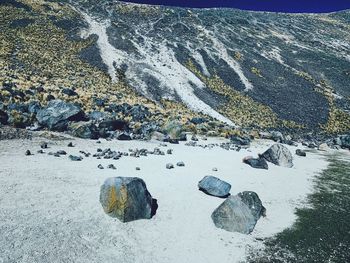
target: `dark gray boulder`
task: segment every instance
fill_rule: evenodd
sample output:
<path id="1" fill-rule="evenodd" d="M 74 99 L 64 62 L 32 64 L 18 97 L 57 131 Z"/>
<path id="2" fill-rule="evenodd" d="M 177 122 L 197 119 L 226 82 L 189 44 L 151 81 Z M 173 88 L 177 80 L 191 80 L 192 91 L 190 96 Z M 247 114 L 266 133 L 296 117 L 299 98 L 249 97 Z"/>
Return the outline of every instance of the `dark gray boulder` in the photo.
<path id="1" fill-rule="evenodd" d="M 219 178 L 212 176 L 205 176 L 198 184 L 198 188 L 206 194 L 218 197 L 227 197 L 229 194 L 231 187 L 232 186 L 228 183 L 219 179 Z"/>
<path id="2" fill-rule="evenodd" d="M 254 168 L 259 169 L 268 169 L 268 165 L 265 159 L 263 158 L 254 158 L 250 156 L 243 158 L 243 162 L 249 165 Z"/>
<path id="3" fill-rule="evenodd" d="M 293 167 L 293 160 L 292 155 L 288 148 L 285 146 L 281 144 L 274 144 L 266 151 L 262 154 L 259 156 L 267 161 L 272 163 L 276 165 L 290 168 Z"/>
<path id="4" fill-rule="evenodd" d="M 49 128 L 51 130 L 64 131 L 67 127 L 68 121 L 80 121 L 84 120 L 84 115 L 80 107 L 71 103 L 67 103 L 61 100 L 51 100 L 46 107 L 38 111 L 36 117 L 39 123 L 44 126 Z"/>
<path id="5" fill-rule="evenodd" d="M 306 157 L 306 152 L 300 149 L 297 149 L 296 151 L 296 155 L 303 157 Z"/>
<path id="6" fill-rule="evenodd" d="M 338 145 L 342 148 L 350 149 L 350 134 L 346 135 L 342 135 L 337 138 L 338 143 L 339 141 Z"/>
<path id="7" fill-rule="evenodd" d="M 140 219 L 150 219 L 155 213 L 154 209 L 155 201 L 148 191 L 145 183 L 142 179 L 134 177 L 115 177 L 113 178 L 108 178 L 101 187 L 100 194 L 100 202 L 104 210 L 109 216 L 118 218 L 121 222 L 128 222 Z"/>
<path id="8" fill-rule="evenodd" d="M 211 217 L 216 227 L 232 232 L 238 232 L 244 234 L 248 234 L 252 232 L 257 222 L 261 215 L 265 215 L 266 209 L 262 205 L 260 200 L 257 194 L 253 192 L 244 192 L 234 196 L 230 196 L 212 213 Z"/>
<path id="9" fill-rule="evenodd" d="M 70 123 L 68 129 L 71 134 L 76 137 L 87 139 L 98 139 L 99 137 L 99 132 L 96 126 L 90 121 L 88 122 L 76 122 Z"/>
<path id="10" fill-rule="evenodd" d="M 132 139 L 131 135 L 130 135 L 126 133 L 122 133 L 117 136 L 117 140 L 127 141 L 132 140 Z"/>
<path id="11" fill-rule="evenodd" d="M 266 215 L 266 208 L 263 206 L 261 201 L 259 197 L 256 192 L 250 191 L 245 191 L 238 194 L 238 195 L 244 203 L 248 206 L 254 217 L 257 221 L 261 216 L 265 217 Z"/>

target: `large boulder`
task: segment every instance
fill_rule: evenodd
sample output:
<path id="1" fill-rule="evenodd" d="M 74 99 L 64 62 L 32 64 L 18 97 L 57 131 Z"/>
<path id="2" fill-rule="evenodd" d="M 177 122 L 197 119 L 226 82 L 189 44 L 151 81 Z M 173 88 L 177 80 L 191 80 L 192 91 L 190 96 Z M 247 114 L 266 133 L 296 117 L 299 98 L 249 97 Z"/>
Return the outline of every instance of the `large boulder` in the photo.
<path id="1" fill-rule="evenodd" d="M 152 197 L 148 191 L 145 183 L 142 179 L 134 177 L 115 177 L 106 179 L 100 190 L 100 202 L 104 210 L 109 216 L 118 218 L 121 222 L 128 222 L 140 219 L 150 219 L 155 214 L 156 202 Z"/>
<path id="2" fill-rule="evenodd" d="M 257 194 L 253 192 L 244 192 L 237 195 L 228 197 L 217 209 L 215 209 L 211 216 L 214 223 L 216 227 L 232 232 L 238 232 L 244 234 L 248 234 L 252 232 L 257 222 L 261 215 L 265 215 L 266 209 L 262 205 L 260 200 Z"/>
<path id="3" fill-rule="evenodd" d="M 228 183 L 219 179 L 219 178 L 212 176 L 205 176 L 198 184 L 198 188 L 205 193 L 213 196 L 220 197 L 224 197 L 228 196 L 231 188 L 231 185 Z"/>
<path id="4" fill-rule="evenodd" d="M 243 159 L 243 162 L 249 165 L 254 168 L 259 169 L 268 169 L 268 165 L 265 159 L 260 157 L 258 158 L 254 158 L 250 156 L 248 156 Z"/>
<path id="5" fill-rule="evenodd" d="M 90 122 L 74 122 L 70 124 L 68 128 L 70 133 L 74 136 L 77 137 L 87 139 L 98 139 L 99 137 L 99 132 L 97 128 L 93 123 L 94 122 L 88 121 Z"/>
<path id="6" fill-rule="evenodd" d="M 262 154 L 259 156 L 267 161 L 275 164 L 276 165 L 290 168 L 293 167 L 293 160 L 292 155 L 288 148 L 285 146 L 281 144 L 274 144 L 266 151 Z"/>
<path id="7" fill-rule="evenodd" d="M 69 103 L 67 103 L 61 100 L 51 100 L 46 107 L 38 111 L 36 117 L 38 121 L 41 125 L 45 126 L 52 130 L 62 131 L 66 129 L 69 121 L 80 121 L 84 120 L 84 114 L 79 106 Z"/>

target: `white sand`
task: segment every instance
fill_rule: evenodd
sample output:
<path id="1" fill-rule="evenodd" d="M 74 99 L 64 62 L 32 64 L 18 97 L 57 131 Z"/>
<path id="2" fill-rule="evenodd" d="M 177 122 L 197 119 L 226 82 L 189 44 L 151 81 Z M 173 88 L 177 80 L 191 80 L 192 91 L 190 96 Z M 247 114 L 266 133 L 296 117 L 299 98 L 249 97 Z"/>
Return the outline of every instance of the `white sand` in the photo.
<path id="1" fill-rule="evenodd" d="M 167 148 L 175 149 L 173 155 L 140 157 L 124 157 L 117 161 L 92 158 L 86 158 L 81 162 L 72 162 L 66 157 L 57 157 L 35 154 L 39 147 L 39 139 L 32 140 L 0 141 L 0 262 L 182 262 L 238 262 L 244 259 L 247 245 L 258 246 L 262 243 L 256 239 L 270 236 L 291 225 L 295 221 L 294 210 L 312 190 L 312 180 L 314 175 L 326 167 L 327 163 L 320 155 L 310 153 L 306 158 L 294 156 L 294 168 L 283 168 L 269 164 L 269 171 L 254 169 L 242 163 L 242 158 L 265 150 L 273 142 L 259 141 L 254 143 L 250 152 L 243 150 L 239 152 L 224 150 L 220 148 L 206 149 L 171 144 Z M 231 195 L 246 190 L 257 192 L 267 210 L 267 217 L 260 219 L 255 229 L 251 235 L 232 233 L 216 228 L 211 219 L 211 213 L 224 200 L 206 195 L 198 190 L 197 183 L 204 175 L 213 175 L 232 184 Z M 105 215 L 99 202 L 99 189 L 105 179 L 114 176 L 135 176 L 143 178 L 152 196 L 157 199 L 159 207 L 156 215 L 150 220 L 141 220 L 128 223 L 122 223 Z M 78 147 L 72 148 L 66 147 L 68 141 L 59 141 L 46 151 L 64 150 L 77 155 L 79 150 L 95 152 L 98 147 L 125 151 L 131 148 L 145 148 L 152 149 L 158 146 L 159 142 L 135 142 L 103 141 L 101 145 L 91 141 L 74 139 Z M 169 170 L 165 169 L 166 162 L 184 161 L 186 166 Z M 105 166 L 112 162 L 118 170 L 100 170 L 96 167 L 100 163 Z M 31 149 L 35 156 L 23 156 L 26 149 Z M 219 172 L 213 172 L 212 167 L 217 167 Z M 135 171 L 136 166 L 140 167 L 142 171 Z M 296 148 L 291 146 L 293 154 Z"/>

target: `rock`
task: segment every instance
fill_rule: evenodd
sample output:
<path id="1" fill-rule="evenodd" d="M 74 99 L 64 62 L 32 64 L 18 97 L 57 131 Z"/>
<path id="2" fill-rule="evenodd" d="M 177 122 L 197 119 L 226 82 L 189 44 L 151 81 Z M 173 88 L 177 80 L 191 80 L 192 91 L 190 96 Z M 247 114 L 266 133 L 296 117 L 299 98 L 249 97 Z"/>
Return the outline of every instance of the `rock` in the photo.
<path id="1" fill-rule="evenodd" d="M 141 170 L 140 167 L 136 167 L 137 172 L 138 171 Z"/>
<path id="2" fill-rule="evenodd" d="M 37 113 L 41 108 L 41 106 L 39 102 L 37 101 L 33 101 L 29 103 L 28 106 L 28 112 L 31 114 L 37 114 Z"/>
<path id="3" fill-rule="evenodd" d="M 100 163 L 97 167 L 100 169 L 104 169 L 104 168 Z"/>
<path id="4" fill-rule="evenodd" d="M 71 142 L 69 142 L 67 146 L 68 147 L 74 147 L 73 143 Z"/>
<path id="5" fill-rule="evenodd" d="M 197 125 L 200 124 L 207 122 L 207 119 L 199 117 L 195 117 L 191 119 L 190 122 Z"/>
<path id="6" fill-rule="evenodd" d="M 100 129 L 104 129 L 108 131 L 117 131 L 115 130 L 123 131 L 128 129 L 128 123 L 122 120 L 112 119 L 108 119 L 110 120 L 105 120 L 99 123 L 98 128 Z"/>
<path id="7" fill-rule="evenodd" d="M 80 156 L 69 155 L 69 159 L 72 161 L 81 161 L 84 159 Z"/>
<path id="8" fill-rule="evenodd" d="M 330 147 L 325 143 L 323 143 L 319 145 L 318 148 L 319 151 L 326 151 L 330 150 Z"/>
<path id="9" fill-rule="evenodd" d="M 211 169 L 213 170 L 211 171 L 215 171 L 215 172 L 219 170 L 215 167 Z"/>
<path id="10" fill-rule="evenodd" d="M 60 150 L 56 152 L 57 154 L 62 155 L 66 155 L 67 154 L 64 150 Z"/>
<path id="11" fill-rule="evenodd" d="M 179 167 L 184 167 L 185 165 L 185 163 L 181 161 L 179 163 L 178 161 L 176 165 Z"/>
<path id="12" fill-rule="evenodd" d="M 31 125 L 32 123 L 32 118 L 30 114 L 25 112 L 21 112 L 16 110 L 12 110 L 14 111 L 9 112 L 8 119 L 8 121 L 7 121 L 10 125 L 15 127 L 16 128 L 25 128 Z"/>
<path id="13" fill-rule="evenodd" d="M 193 134 L 191 138 L 191 141 L 198 141 L 198 140 L 197 136 Z"/>
<path id="14" fill-rule="evenodd" d="M 118 218 L 122 222 L 128 222 L 141 219 L 150 219 L 155 214 L 156 206 L 157 208 L 156 201 L 148 191 L 145 183 L 142 179 L 134 177 L 116 177 L 112 178 L 108 178 L 101 187 L 100 194 L 100 202 L 106 214 L 112 217 Z"/>
<path id="15" fill-rule="evenodd" d="M 266 151 L 262 154 L 259 156 L 267 161 L 275 164 L 276 165 L 290 168 L 293 167 L 293 160 L 291 152 L 289 151 L 287 147 L 281 144 L 274 144 Z"/>
<path id="16" fill-rule="evenodd" d="M 42 142 L 40 145 L 41 149 L 47 149 L 48 148 L 48 144 L 46 142 Z"/>
<path id="17" fill-rule="evenodd" d="M 266 215 L 266 209 L 262 204 L 262 203 L 259 197 L 255 192 L 249 191 L 245 191 L 238 194 L 238 195 L 242 200 L 249 208 L 251 211 L 253 215 L 256 220 L 257 221 L 261 216 L 265 217 Z"/>
<path id="18" fill-rule="evenodd" d="M 232 186 L 228 183 L 219 179 L 219 178 L 212 176 L 205 176 L 198 184 L 198 188 L 206 194 L 218 197 L 227 197 L 229 194 L 231 187 Z"/>
<path id="19" fill-rule="evenodd" d="M 211 217 L 216 227 L 232 232 L 238 232 L 244 234 L 248 234 L 252 232 L 260 216 L 265 214 L 266 210 L 262 205 L 260 200 L 257 194 L 253 192 L 244 192 L 234 196 L 230 196 L 212 213 Z"/>
<path id="20" fill-rule="evenodd" d="M 67 95 L 68 96 L 78 96 L 78 95 L 73 89 L 67 88 L 63 88 L 62 91 L 62 93 Z"/>
<path id="21" fill-rule="evenodd" d="M 163 132 L 168 135 L 169 139 L 177 140 L 184 139 L 183 136 L 183 128 L 182 124 L 178 121 L 173 120 L 166 123 L 163 128 Z"/>
<path id="22" fill-rule="evenodd" d="M 173 169 L 174 167 L 174 165 L 170 163 L 168 163 L 167 165 L 166 163 L 166 168 L 169 169 Z"/>
<path id="23" fill-rule="evenodd" d="M 98 121 L 100 122 L 109 118 L 111 116 L 109 115 L 104 112 L 97 111 L 93 111 L 88 114 L 89 119 L 94 121 Z"/>
<path id="24" fill-rule="evenodd" d="M 26 150 L 25 155 L 28 156 L 32 155 L 31 151 L 30 150 Z"/>
<path id="25" fill-rule="evenodd" d="M 79 121 L 84 120 L 84 115 L 80 107 L 70 103 L 67 103 L 61 100 L 51 100 L 46 107 L 38 111 L 36 117 L 39 123 L 44 126 L 49 128 L 51 130 L 64 131 L 67 127 L 68 121 Z"/>
<path id="26" fill-rule="evenodd" d="M 268 165 L 265 159 L 263 158 L 253 158 L 252 156 L 248 156 L 243 159 L 243 162 L 249 165 L 254 168 L 259 169 L 268 169 Z"/>
<path id="27" fill-rule="evenodd" d="M 110 164 L 106 167 L 109 169 L 111 169 L 115 170 L 117 168 L 112 164 Z"/>
<path id="28" fill-rule="evenodd" d="M 350 150 L 350 134 L 346 135 L 340 135 L 337 139 L 338 143 L 337 143 L 341 148 L 348 149 Z"/>
<path id="29" fill-rule="evenodd" d="M 8 117 L 9 118 L 7 113 L 5 112 L 6 111 L 0 110 L 0 124 L 6 125 L 8 121 Z"/>
<path id="30" fill-rule="evenodd" d="M 296 155 L 304 157 L 306 157 L 306 152 L 300 149 L 297 149 L 296 151 Z"/>
<path id="31" fill-rule="evenodd" d="M 98 139 L 99 137 L 99 132 L 97 128 L 94 123 L 90 121 L 86 122 L 80 121 L 82 122 L 78 122 L 70 123 L 68 129 L 71 135 L 72 135 L 79 138 L 88 139 Z"/>
<path id="32" fill-rule="evenodd" d="M 43 154 L 45 152 L 42 150 L 38 150 L 37 153 L 39 154 Z"/>
<path id="33" fill-rule="evenodd" d="M 129 134 L 125 133 L 122 133 L 118 135 L 117 138 L 119 140 L 125 141 L 130 140 L 132 140 L 132 138 Z"/>
<path id="34" fill-rule="evenodd" d="M 230 142 L 235 145 L 244 146 L 249 146 L 251 141 L 248 137 L 243 137 L 235 135 L 232 135 L 230 138 Z"/>
<path id="35" fill-rule="evenodd" d="M 172 154 L 173 150 L 172 149 L 168 149 L 167 152 L 167 154 L 170 154 L 168 155 Z"/>
<path id="36" fill-rule="evenodd" d="M 162 142 L 166 140 L 166 136 L 164 134 L 157 131 L 156 131 L 152 133 L 151 139 L 154 140 L 160 141 Z"/>

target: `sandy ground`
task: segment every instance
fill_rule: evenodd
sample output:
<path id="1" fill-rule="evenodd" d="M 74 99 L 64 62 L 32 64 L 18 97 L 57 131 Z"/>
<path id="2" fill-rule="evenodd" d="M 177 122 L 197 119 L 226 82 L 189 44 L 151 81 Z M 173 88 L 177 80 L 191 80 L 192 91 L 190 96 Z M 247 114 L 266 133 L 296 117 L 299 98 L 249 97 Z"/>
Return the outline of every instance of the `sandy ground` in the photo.
<path id="1" fill-rule="evenodd" d="M 269 164 L 269 171 L 254 169 L 242 163 L 242 158 L 248 155 L 254 156 L 274 143 L 270 141 L 256 141 L 249 150 L 229 151 L 220 148 L 206 149 L 171 144 L 161 149 L 173 148 L 173 155 L 139 157 L 124 157 L 118 161 L 92 158 L 86 158 L 81 162 L 70 161 L 67 156 L 59 157 L 35 154 L 42 139 L 35 138 L 31 140 L 22 140 L 0 141 L 0 262 L 171 262 L 244 262 L 247 246 L 258 246 L 262 243 L 260 239 L 270 236 L 291 225 L 295 221 L 294 210 L 312 190 L 312 179 L 322 169 L 326 168 L 327 162 L 318 154 L 310 152 L 306 158 L 294 156 L 294 167 L 290 169 Z M 232 233 L 216 228 L 211 219 L 211 213 L 224 200 L 206 195 L 198 190 L 197 183 L 206 175 L 213 175 L 232 184 L 231 195 L 246 190 L 257 192 L 267 210 L 267 217 L 260 219 L 255 229 L 251 235 Z M 141 220 L 128 223 L 123 223 L 106 215 L 99 202 L 100 187 L 106 178 L 116 176 L 136 176 L 144 179 L 152 196 L 158 200 L 159 207 L 155 216 L 150 220 Z M 71 149 L 66 146 L 69 141 L 49 142 L 50 149 L 45 151 L 65 150 L 70 154 L 78 154 L 79 150 L 95 153 L 98 147 L 126 151 L 130 148 L 145 148 L 152 149 L 159 146 L 159 142 L 136 142 L 104 141 L 97 145 L 95 141 L 72 139 L 76 147 Z M 184 161 L 186 166 L 169 170 L 165 169 L 166 163 Z M 105 166 L 112 162 L 118 170 L 105 169 L 101 170 L 96 167 L 100 163 Z M 26 157 L 24 153 L 28 148 L 36 155 Z M 212 139 L 206 143 L 225 141 L 222 139 Z M 217 173 L 212 171 L 212 167 L 218 167 Z M 291 147 L 291 152 L 295 152 L 296 147 Z M 140 167 L 140 171 L 135 170 L 136 165 Z"/>

